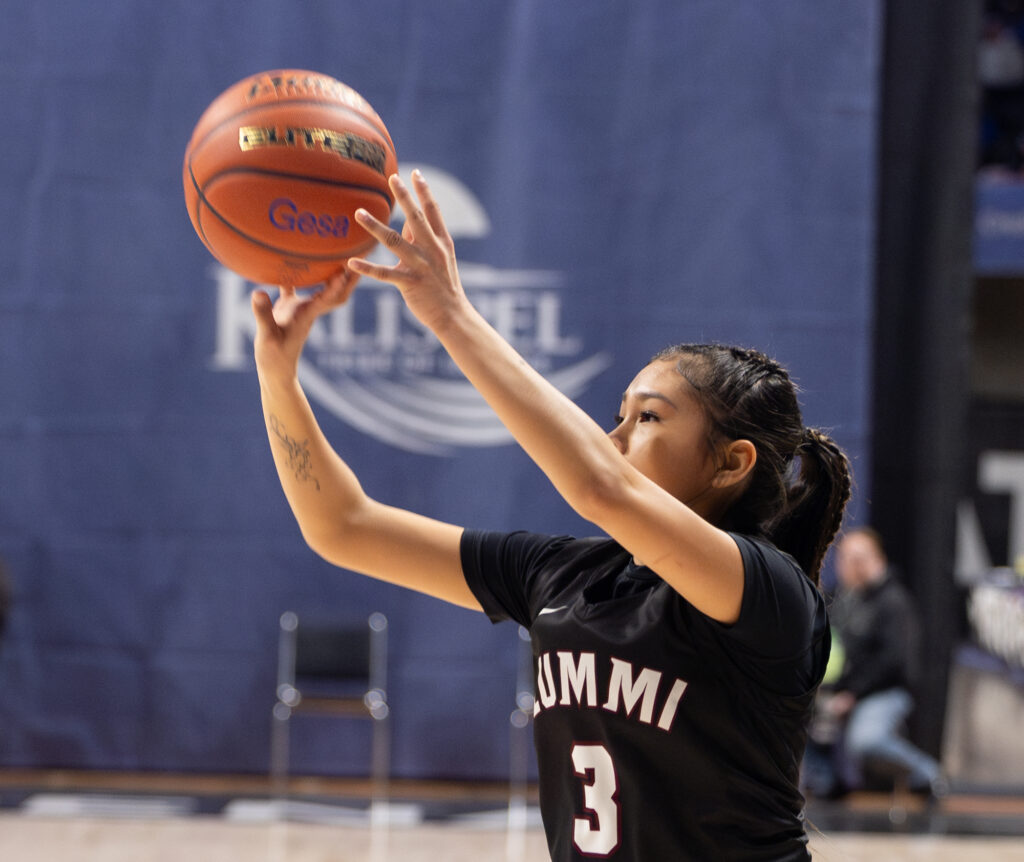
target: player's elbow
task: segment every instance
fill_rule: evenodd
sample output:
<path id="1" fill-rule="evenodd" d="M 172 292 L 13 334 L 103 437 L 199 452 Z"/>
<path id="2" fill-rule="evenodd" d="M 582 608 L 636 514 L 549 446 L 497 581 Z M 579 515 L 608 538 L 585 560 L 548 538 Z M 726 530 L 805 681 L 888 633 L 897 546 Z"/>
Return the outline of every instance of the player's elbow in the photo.
<path id="1" fill-rule="evenodd" d="M 570 502 L 575 510 L 581 517 L 598 526 L 606 529 L 606 525 L 624 505 L 628 492 L 628 482 L 621 470 L 613 467 L 604 467 L 592 471 L 578 483 Z"/>
<path id="2" fill-rule="evenodd" d="M 299 519 L 298 523 L 301 535 L 308 547 L 319 556 L 330 562 L 341 564 L 347 552 L 351 552 L 358 545 L 358 517 L 353 513 L 341 513 L 333 517 L 320 517 Z"/>
<path id="3" fill-rule="evenodd" d="M 309 525 L 300 524 L 300 533 L 307 546 L 316 554 L 322 558 L 330 560 L 335 555 L 334 550 L 339 543 L 338 537 L 334 531 L 328 531 L 321 528 L 315 528 Z"/>

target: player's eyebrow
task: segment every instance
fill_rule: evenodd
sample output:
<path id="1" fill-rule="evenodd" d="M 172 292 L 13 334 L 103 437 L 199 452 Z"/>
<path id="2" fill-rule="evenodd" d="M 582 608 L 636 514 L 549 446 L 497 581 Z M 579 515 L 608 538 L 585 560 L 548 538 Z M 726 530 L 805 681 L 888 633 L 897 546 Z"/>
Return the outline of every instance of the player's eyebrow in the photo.
<path id="1" fill-rule="evenodd" d="M 667 404 L 673 408 L 678 409 L 677 405 L 669 398 L 665 395 L 655 390 L 639 390 L 632 394 L 633 399 L 637 401 L 655 400 L 659 400 Z M 628 390 L 622 394 L 622 400 L 625 401 L 631 396 Z"/>

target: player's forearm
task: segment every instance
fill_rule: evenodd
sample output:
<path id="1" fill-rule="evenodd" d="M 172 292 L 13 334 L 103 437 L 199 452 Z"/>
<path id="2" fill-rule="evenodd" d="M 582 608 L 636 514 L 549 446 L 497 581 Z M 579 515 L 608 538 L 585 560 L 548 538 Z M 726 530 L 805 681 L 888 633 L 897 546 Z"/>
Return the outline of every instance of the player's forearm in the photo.
<path id="1" fill-rule="evenodd" d="M 492 408 L 523 449 L 545 473 L 565 500 L 583 517 L 592 517 L 595 493 L 618 480 L 615 471 L 622 465 L 622 459 L 607 435 L 586 413 L 535 370 L 468 304 L 460 311 L 446 320 L 435 332 L 451 357 Z"/>
<path id="2" fill-rule="evenodd" d="M 297 381 L 269 384 L 261 380 L 261 395 L 269 440 L 280 483 L 304 537 L 314 550 L 318 550 L 344 528 L 345 520 L 366 503 L 366 497 L 355 475 L 332 449 L 321 431 L 310 406 Z"/>

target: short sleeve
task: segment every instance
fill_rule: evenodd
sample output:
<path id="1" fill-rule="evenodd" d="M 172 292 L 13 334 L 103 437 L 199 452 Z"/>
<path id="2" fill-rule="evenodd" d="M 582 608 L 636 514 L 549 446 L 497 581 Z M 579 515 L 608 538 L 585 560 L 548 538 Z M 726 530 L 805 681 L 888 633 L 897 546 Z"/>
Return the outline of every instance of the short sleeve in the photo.
<path id="1" fill-rule="evenodd" d="M 523 532 L 508 533 L 467 530 L 463 533 L 460 549 L 463 572 L 468 585 L 492 621 L 511 620 L 530 628 L 542 608 L 554 597 L 577 584 L 579 578 L 601 573 L 621 564 L 626 552 L 607 537 L 578 538 L 570 536 L 552 536 Z"/>
<path id="2" fill-rule="evenodd" d="M 801 669 L 801 682 L 808 688 L 820 682 L 828 656 L 830 642 L 828 617 L 824 598 L 792 558 L 768 543 L 732 534 L 740 550 L 744 568 L 744 592 L 739 618 L 733 625 L 720 627 L 719 631 L 765 670 L 795 664 Z"/>
<path id="3" fill-rule="evenodd" d="M 546 581 L 543 576 L 550 567 L 551 562 L 577 541 L 569 537 L 556 537 L 520 532 L 506 533 L 485 531 L 467 530 L 463 533 L 460 549 L 463 571 L 468 585 L 492 621 L 512 620 L 527 627 L 531 625 Z"/>

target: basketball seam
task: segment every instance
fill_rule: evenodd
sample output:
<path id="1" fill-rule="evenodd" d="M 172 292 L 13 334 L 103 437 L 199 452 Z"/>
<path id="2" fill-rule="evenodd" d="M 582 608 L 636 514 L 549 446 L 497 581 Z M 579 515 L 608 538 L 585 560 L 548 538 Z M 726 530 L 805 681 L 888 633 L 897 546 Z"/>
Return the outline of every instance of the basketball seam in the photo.
<path id="1" fill-rule="evenodd" d="M 205 198 L 205 196 L 199 186 L 190 164 L 188 169 L 189 171 L 189 176 L 196 194 L 195 209 L 195 215 L 193 223 L 201 240 L 210 252 L 214 253 L 213 247 L 206 237 L 205 231 L 202 227 L 201 220 L 202 206 L 205 201 L 208 209 L 212 210 Z"/>
<path id="2" fill-rule="evenodd" d="M 299 174 L 264 168 L 243 166 L 224 169 L 210 176 L 200 188 L 190 168 L 190 175 L 198 193 L 205 197 L 205 190 L 216 181 L 228 175 L 240 173 L 291 180 L 295 180 L 368 192 L 382 197 L 388 203 L 389 211 L 393 204 L 392 197 L 380 189 L 373 186 L 341 180 L 334 180 L 313 175 Z"/>

